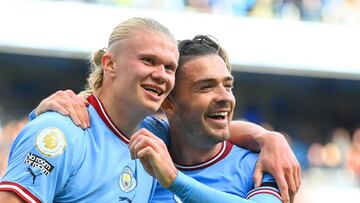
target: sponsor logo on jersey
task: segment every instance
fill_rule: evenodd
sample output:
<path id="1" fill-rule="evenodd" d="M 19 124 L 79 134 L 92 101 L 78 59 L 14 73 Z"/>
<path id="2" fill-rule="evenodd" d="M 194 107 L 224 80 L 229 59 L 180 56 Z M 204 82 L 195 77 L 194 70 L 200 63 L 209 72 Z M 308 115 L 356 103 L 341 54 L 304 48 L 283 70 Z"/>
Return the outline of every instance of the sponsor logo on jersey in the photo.
<path id="1" fill-rule="evenodd" d="M 179 197 L 175 195 L 174 196 L 174 201 L 177 203 L 183 203 Z"/>
<path id="2" fill-rule="evenodd" d="M 119 197 L 119 202 L 123 202 L 132 203 L 132 201 L 130 198 L 126 197 Z M 134 199 L 135 195 L 134 197 L 132 199 Z"/>
<path id="3" fill-rule="evenodd" d="M 134 176 L 134 174 L 132 170 L 127 166 L 125 166 L 121 173 L 119 183 L 121 189 L 125 192 L 130 192 L 137 186 L 137 182 Z"/>
<path id="4" fill-rule="evenodd" d="M 35 183 L 35 181 L 37 177 L 43 174 L 42 172 L 36 174 L 31 168 L 32 167 L 28 167 L 26 170 L 28 173 L 29 171 L 29 173 L 33 178 L 32 177 L 33 183 L 34 185 Z"/>
<path id="5" fill-rule="evenodd" d="M 37 137 L 35 143 L 36 149 L 41 153 L 46 156 L 51 157 L 55 157 L 62 154 L 64 152 L 66 145 L 66 140 L 63 132 L 57 128 L 47 128 L 41 131 Z"/>
<path id="6" fill-rule="evenodd" d="M 25 163 L 33 167 L 38 169 L 44 174 L 47 176 L 51 173 L 54 168 L 54 166 L 52 165 L 46 160 L 36 155 L 29 152 L 26 157 L 24 161 L 24 163 Z"/>

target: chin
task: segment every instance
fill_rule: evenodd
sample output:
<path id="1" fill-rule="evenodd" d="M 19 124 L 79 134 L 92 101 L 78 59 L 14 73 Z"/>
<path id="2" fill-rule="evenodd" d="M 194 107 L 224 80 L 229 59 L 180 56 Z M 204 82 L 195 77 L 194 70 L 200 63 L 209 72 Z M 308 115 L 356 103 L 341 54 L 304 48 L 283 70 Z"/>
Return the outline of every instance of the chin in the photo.
<path id="1" fill-rule="evenodd" d="M 160 108 L 160 104 L 149 104 L 151 105 L 147 104 L 149 105 L 145 105 L 145 107 L 150 114 L 156 113 Z"/>
<path id="2" fill-rule="evenodd" d="M 210 136 L 215 143 L 223 142 L 224 141 L 229 139 L 229 133 L 228 131 L 224 132 L 225 131 L 220 132 L 218 131 L 214 131 L 208 134 L 212 135 Z"/>

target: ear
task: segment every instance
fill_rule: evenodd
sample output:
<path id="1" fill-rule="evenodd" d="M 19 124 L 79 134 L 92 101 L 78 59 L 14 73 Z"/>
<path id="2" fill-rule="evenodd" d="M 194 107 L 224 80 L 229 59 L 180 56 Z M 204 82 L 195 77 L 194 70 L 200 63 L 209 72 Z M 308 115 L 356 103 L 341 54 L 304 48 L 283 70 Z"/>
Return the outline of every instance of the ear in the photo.
<path id="1" fill-rule="evenodd" d="M 115 69 L 114 65 L 113 56 L 111 53 L 107 52 L 102 56 L 101 62 L 102 62 L 103 71 L 111 75 L 114 75 L 115 73 Z"/>
<path id="2" fill-rule="evenodd" d="M 174 98 L 170 95 L 168 95 L 168 96 L 163 102 L 161 106 L 161 110 L 169 117 L 173 115 L 175 111 L 175 109 L 173 101 Z"/>

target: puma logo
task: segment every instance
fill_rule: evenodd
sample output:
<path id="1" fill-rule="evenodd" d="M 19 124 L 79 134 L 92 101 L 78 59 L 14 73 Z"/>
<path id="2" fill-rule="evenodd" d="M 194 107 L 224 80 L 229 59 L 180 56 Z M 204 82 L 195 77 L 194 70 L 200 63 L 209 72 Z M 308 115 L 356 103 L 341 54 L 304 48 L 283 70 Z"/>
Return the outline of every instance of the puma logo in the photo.
<path id="1" fill-rule="evenodd" d="M 126 197 L 119 197 L 119 202 L 123 202 L 123 201 L 128 203 L 132 203 L 133 200 L 135 196 L 131 199 L 130 199 Z"/>
<path id="2" fill-rule="evenodd" d="M 40 172 L 39 174 L 35 174 L 32 170 L 31 168 L 27 168 L 26 171 L 30 173 L 33 177 L 33 185 L 35 183 L 36 177 L 41 175 L 43 173 Z"/>

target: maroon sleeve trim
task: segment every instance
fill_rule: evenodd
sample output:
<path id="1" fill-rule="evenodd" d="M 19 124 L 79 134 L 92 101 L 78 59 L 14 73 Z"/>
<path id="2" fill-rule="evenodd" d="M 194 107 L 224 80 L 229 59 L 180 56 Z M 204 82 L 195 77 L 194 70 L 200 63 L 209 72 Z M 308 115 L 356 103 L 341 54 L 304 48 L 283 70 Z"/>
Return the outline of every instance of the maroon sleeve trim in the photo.
<path id="1" fill-rule="evenodd" d="M 12 182 L 4 181 L 5 182 L 0 182 L 0 191 L 11 191 L 15 193 L 23 200 L 28 203 L 41 203 L 41 201 L 34 195 L 28 190 L 24 187 L 16 183 Z"/>

